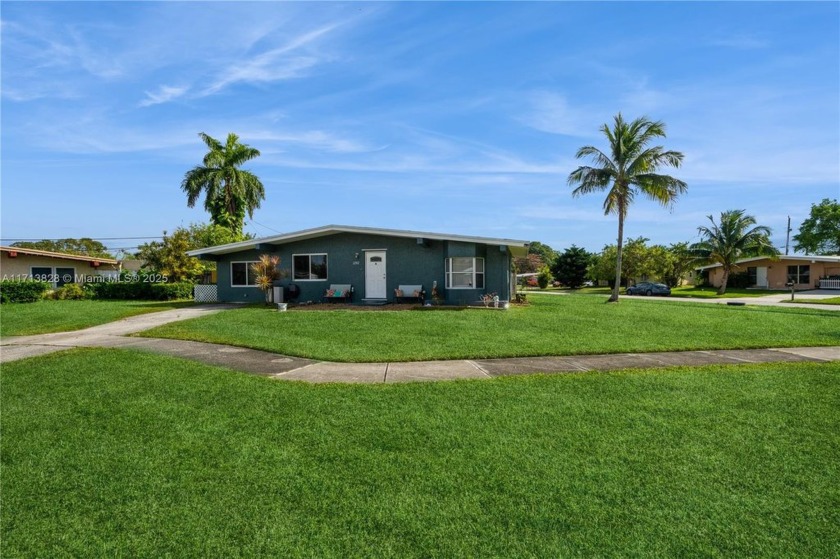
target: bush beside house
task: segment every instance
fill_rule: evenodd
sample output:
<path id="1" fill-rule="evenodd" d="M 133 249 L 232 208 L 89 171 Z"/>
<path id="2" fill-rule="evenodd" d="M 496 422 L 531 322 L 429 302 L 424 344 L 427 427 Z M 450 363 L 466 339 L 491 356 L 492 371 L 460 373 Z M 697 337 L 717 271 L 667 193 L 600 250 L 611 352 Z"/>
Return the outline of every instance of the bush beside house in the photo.
<path id="1" fill-rule="evenodd" d="M 50 292 L 51 285 L 46 282 L 28 280 L 20 281 L 16 280 L 0 282 L 0 302 L 5 303 L 24 303 L 35 302 L 44 298 L 64 300 L 92 299 L 107 300 L 147 300 L 162 301 L 191 298 L 194 284 L 190 282 L 153 283 L 141 281 L 119 281 L 95 282 L 84 284 L 67 284 Z"/>
<path id="2" fill-rule="evenodd" d="M 34 302 L 41 299 L 50 288 L 50 284 L 46 282 L 29 280 L 5 280 L 0 283 L 0 302 L 5 303 L 19 303 Z"/>
<path id="3" fill-rule="evenodd" d="M 159 300 L 159 301 L 191 298 L 194 284 L 189 282 L 156 283 L 139 281 L 137 282 L 104 282 L 87 284 L 86 289 L 92 294 L 92 298 L 106 300 Z"/>

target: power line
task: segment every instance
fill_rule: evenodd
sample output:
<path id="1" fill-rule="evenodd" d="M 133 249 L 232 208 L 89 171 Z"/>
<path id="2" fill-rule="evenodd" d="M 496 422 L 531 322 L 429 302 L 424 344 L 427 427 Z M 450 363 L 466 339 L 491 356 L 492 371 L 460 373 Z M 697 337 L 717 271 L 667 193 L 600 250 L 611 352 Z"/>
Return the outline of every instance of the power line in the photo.
<path id="1" fill-rule="evenodd" d="M 253 219 L 251 219 L 250 222 L 255 224 L 268 230 L 279 234 L 283 234 L 283 232 L 277 230 L 267 226 Z"/>

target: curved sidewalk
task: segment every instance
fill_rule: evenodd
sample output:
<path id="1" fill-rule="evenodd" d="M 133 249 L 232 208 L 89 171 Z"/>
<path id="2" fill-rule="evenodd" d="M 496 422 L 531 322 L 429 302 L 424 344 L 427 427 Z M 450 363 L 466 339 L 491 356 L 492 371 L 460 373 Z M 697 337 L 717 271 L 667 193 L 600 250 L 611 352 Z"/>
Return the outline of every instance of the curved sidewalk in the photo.
<path id="1" fill-rule="evenodd" d="M 230 368 L 238 371 L 279 379 L 311 382 L 366 383 L 386 383 L 481 378 L 537 373 L 571 373 L 589 371 L 606 371 L 630 368 L 653 368 L 679 366 L 783 362 L 817 362 L 840 361 L 840 346 L 825 347 L 722 350 L 537 357 L 497 359 L 383 363 L 334 363 L 285 356 L 263 351 L 217 344 L 166 339 L 131 337 L 126 336 L 161 324 L 218 312 L 235 306 L 204 305 L 141 315 L 78 331 L 32 336 L 10 337 L 0 340 L 0 362 L 4 363 L 77 347 L 111 347 L 144 350 Z"/>

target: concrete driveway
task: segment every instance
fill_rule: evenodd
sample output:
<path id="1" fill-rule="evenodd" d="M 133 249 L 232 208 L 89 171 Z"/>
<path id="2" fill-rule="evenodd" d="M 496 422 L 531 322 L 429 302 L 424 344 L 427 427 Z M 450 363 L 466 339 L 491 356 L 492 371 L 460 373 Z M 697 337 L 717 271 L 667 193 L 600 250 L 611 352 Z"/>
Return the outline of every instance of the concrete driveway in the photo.
<path id="1" fill-rule="evenodd" d="M 169 323 L 208 315 L 239 307 L 235 305 L 214 304 L 212 305 L 199 305 L 183 308 L 137 315 L 113 322 L 75 331 L 27 336 L 13 336 L 0 339 L 0 363 L 41 355 L 74 347 L 126 347 L 132 345 L 133 338 L 126 338 L 125 336 Z"/>

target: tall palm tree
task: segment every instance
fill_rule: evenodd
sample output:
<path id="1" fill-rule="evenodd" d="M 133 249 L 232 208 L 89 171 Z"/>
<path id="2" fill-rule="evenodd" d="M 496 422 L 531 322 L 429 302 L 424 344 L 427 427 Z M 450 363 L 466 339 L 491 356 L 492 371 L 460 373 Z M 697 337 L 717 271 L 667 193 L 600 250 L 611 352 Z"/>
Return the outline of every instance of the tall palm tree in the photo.
<path id="1" fill-rule="evenodd" d="M 758 256 L 777 256 L 780 252 L 774 248 L 769 238 L 771 234 L 771 229 L 765 226 L 757 226 L 755 218 L 749 215 L 745 215 L 745 210 L 731 210 L 721 212 L 719 225 L 715 221 L 712 215 L 707 216 L 711 223 L 711 227 L 703 226 L 697 228 L 702 240 L 691 247 L 693 252 L 701 259 L 709 262 L 722 264 L 723 270 L 723 279 L 717 293 L 721 295 L 725 293 L 729 277 L 732 270 L 737 268 L 736 262 L 743 258 Z"/>
<path id="2" fill-rule="evenodd" d="M 246 162 L 259 156 L 258 150 L 240 142 L 237 134 L 229 133 L 225 145 L 204 133 L 198 134 L 210 150 L 203 158 L 203 165 L 196 166 L 185 174 L 181 187 L 188 197 L 188 207 L 193 207 L 203 191 L 205 195 L 204 207 L 211 215 L 212 223 L 226 227 L 237 234 L 242 232 L 245 213 L 252 217 L 255 209 L 259 208 L 261 200 L 265 199 L 265 188 L 256 175 L 239 167 Z"/>
<path id="3" fill-rule="evenodd" d="M 665 137 L 665 125 L 660 121 L 653 122 L 642 116 L 627 124 L 620 113 L 615 118 L 612 129 L 606 123 L 599 129 L 607 138 L 609 145 L 609 155 L 592 146 L 584 146 L 577 151 L 576 158 L 590 157 L 595 166 L 580 166 L 568 176 L 569 186 L 579 185 L 572 192 L 574 197 L 606 190 L 607 196 L 603 204 L 605 215 L 618 214 L 617 262 L 615 283 L 609 302 L 618 301 L 621 275 L 624 224 L 628 207 L 639 193 L 671 209 L 679 195 L 687 191 L 686 183 L 670 176 L 655 173 L 661 166 L 679 167 L 684 155 L 676 151 L 666 151 L 662 146 L 646 147 L 654 138 Z"/>

